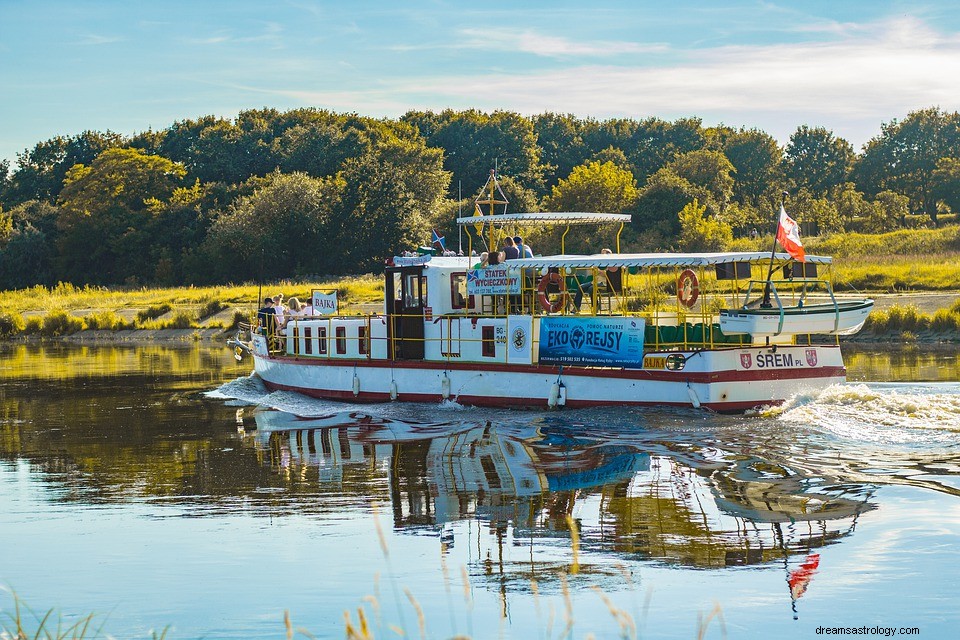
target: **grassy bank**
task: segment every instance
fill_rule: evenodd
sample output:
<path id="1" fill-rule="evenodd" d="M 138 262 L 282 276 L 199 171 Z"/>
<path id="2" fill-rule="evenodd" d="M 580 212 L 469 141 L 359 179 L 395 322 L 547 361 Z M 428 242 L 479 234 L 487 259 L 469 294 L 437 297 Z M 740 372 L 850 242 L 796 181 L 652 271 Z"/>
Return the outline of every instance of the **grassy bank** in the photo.
<path id="1" fill-rule="evenodd" d="M 312 289 L 337 290 L 342 309 L 348 314 L 365 304 L 382 302 L 383 292 L 382 279 L 367 275 L 320 282 L 286 282 L 263 285 L 252 284 L 215 287 L 112 289 L 101 287 L 75 287 L 67 283 L 51 288 L 39 286 L 28 289 L 0 292 L 0 339 L 21 336 L 59 337 L 88 329 L 116 331 L 135 329 L 192 329 L 211 328 L 230 329 L 242 320 L 249 318 L 258 306 L 258 296 L 283 293 L 286 298 L 297 296 L 302 300 L 309 299 Z"/>

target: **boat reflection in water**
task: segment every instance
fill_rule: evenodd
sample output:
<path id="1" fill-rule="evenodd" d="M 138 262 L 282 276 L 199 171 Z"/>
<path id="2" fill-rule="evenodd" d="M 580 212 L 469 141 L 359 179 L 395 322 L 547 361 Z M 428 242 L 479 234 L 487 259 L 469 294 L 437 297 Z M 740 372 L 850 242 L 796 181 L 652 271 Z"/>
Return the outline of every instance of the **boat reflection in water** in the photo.
<path id="1" fill-rule="evenodd" d="M 549 418 L 534 418 L 528 426 L 483 423 L 421 423 L 379 418 L 354 411 L 307 419 L 272 410 L 257 410 L 258 444 L 269 451 L 269 463 L 276 473 L 303 481 L 317 472 L 317 481 L 350 492 L 351 466 L 380 470 L 388 486 L 394 526 L 398 532 L 435 529 L 446 546 L 456 544 L 454 524 L 479 520 L 480 535 L 492 536 L 490 548 L 510 544 L 532 549 L 520 562 L 471 556 L 471 574 L 496 581 L 502 590 L 510 582 L 529 584 L 530 577 L 546 581 L 569 566 L 570 522 L 578 528 L 581 573 L 618 575 L 624 561 L 648 561 L 704 568 L 779 563 L 791 577 L 802 567 L 807 568 L 790 583 L 793 598 L 799 597 L 813 573 L 815 551 L 853 532 L 859 514 L 871 508 L 869 485 L 843 483 L 823 469 L 794 469 L 754 451 L 726 449 L 691 438 L 688 442 L 641 430 L 614 436 L 579 425 L 551 423 Z"/>

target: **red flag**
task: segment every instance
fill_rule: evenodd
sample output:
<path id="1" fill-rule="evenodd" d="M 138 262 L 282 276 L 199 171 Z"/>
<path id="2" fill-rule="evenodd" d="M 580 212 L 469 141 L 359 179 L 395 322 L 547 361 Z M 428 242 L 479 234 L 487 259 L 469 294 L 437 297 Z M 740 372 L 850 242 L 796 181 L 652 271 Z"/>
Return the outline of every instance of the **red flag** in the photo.
<path id="1" fill-rule="evenodd" d="M 782 204 L 781 206 L 778 229 L 776 235 L 777 242 L 795 259 L 805 263 L 805 254 L 799 234 L 799 228 L 796 222 L 788 216 Z"/>
<path id="2" fill-rule="evenodd" d="M 810 554 L 802 564 L 788 576 L 788 582 L 791 592 L 791 597 L 795 600 L 801 597 L 805 592 L 811 580 L 819 565 L 820 554 Z"/>

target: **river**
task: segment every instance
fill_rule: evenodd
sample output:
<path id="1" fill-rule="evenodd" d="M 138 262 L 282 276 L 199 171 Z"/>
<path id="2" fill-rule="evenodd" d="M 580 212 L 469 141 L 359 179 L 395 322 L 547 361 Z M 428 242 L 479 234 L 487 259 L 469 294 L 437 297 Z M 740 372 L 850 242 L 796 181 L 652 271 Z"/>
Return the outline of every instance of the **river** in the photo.
<path id="1" fill-rule="evenodd" d="M 552 412 L 481 410 L 455 405 L 346 405 L 267 391 L 226 348 L 194 344 L 178 346 L 7 345 L 0 348 L 0 532 L 0 629 L 10 629 L 16 600 L 66 627 L 93 614 L 94 626 L 117 638 L 286 638 L 285 612 L 296 637 L 341 638 L 363 618 L 373 637 L 595 638 L 814 638 L 818 627 L 864 629 L 869 637 L 917 629 L 923 638 L 953 637 L 960 620 L 960 367 L 956 351 L 848 351 L 849 383 L 757 415 L 722 416 L 694 410 L 608 409 Z M 19 615 L 28 631 L 40 624 L 23 608 Z"/>

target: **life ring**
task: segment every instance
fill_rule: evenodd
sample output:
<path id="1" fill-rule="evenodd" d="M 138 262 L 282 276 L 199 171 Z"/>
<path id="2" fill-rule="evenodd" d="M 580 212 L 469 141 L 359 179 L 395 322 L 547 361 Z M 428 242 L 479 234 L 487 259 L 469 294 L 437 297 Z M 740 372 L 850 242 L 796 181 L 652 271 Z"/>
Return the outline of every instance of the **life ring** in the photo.
<path id="1" fill-rule="evenodd" d="M 538 292 L 538 298 L 542 309 L 550 313 L 555 313 L 563 309 L 566 303 L 568 296 L 564 280 L 558 272 L 551 272 L 541 278 L 537 288 Z M 560 290 L 560 294 L 553 303 L 547 296 L 547 289 L 550 284 L 555 284 L 559 286 Z"/>
<path id="2" fill-rule="evenodd" d="M 688 308 L 692 308 L 696 302 L 699 296 L 699 285 L 697 276 L 693 270 L 687 269 L 680 273 L 677 283 L 677 296 L 680 303 Z"/>

